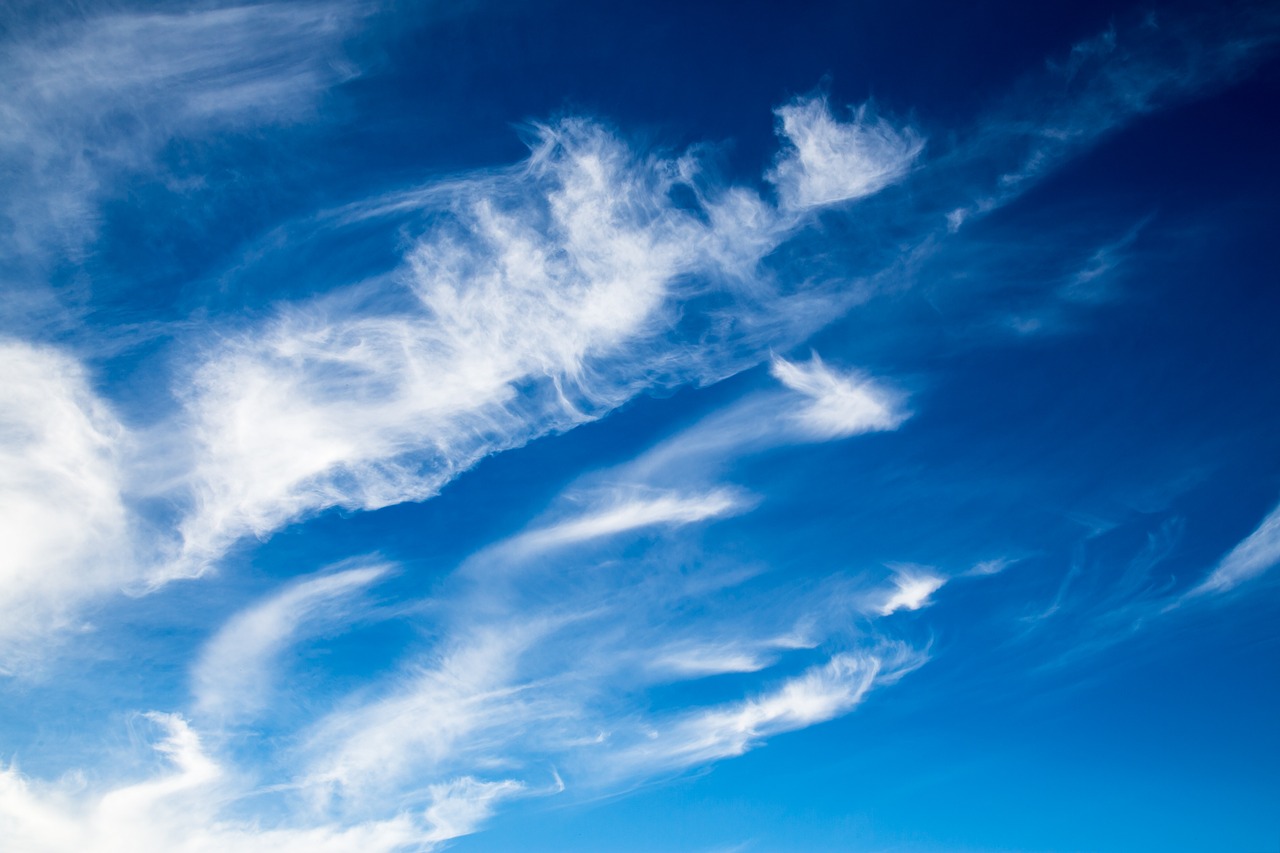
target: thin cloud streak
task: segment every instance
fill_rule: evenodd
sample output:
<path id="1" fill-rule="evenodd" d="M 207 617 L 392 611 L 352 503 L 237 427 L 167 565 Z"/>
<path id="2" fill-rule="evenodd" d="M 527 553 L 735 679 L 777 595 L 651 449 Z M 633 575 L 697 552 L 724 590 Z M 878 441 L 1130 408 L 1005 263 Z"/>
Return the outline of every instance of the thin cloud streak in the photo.
<path id="1" fill-rule="evenodd" d="M 1280 562 L 1280 505 L 1267 515 L 1256 529 L 1223 557 L 1204 581 L 1188 593 L 1187 597 L 1197 597 L 1211 593 L 1223 593 L 1263 574 Z"/>
<path id="2" fill-rule="evenodd" d="M 607 772 L 625 773 L 654 772 L 697 765 L 742 754 L 775 735 L 804 728 L 842 716 L 858 705 L 877 682 L 890 684 L 928 660 L 924 653 L 903 647 L 885 649 L 880 653 L 842 653 L 785 681 L 773 691 L 738 702 L 685 712 L 665 721 L 656 721 L 641 742 L 606 757 Z"/>
<path id="3" fill-rule="evenodd" d="M 1153 13 L 1134 26 L 1114 27 L 1074 45 L 1065 60 L 1049 61 L 1046 75 L 1031 80 L 1008 98 L 1007 105 L 989 115 L 975 137 L 950 154 L 939 164 L 960 174 L 997 169 L 990 189 L 946 214 L 947 229 L 954 234 L 972 217 L 984 215 L 1010 202 L 1074 156 L 1135 119 L 1232 83 L 1260 64 L 1280 40 L 1280 16 L 1269 8 L 1243 6 L 1220 14 L 1163 18 Z M 1011 155 L 1019 159 L 1016 168 L 997 164 Z"/>
<path id="4" fill-rule="evenodd" d="M 685 495 L 670 493 L 646 494 L 622 494 L 615 500 L 606 501 L 601 509 L 520 535 L 504 545 L 503 550 L 532 553 L 584 542 L 638 529 L 660 525 L 680 526 L 740 513 L 750 508 L 754 501 L 739 492 L 724 487 L 701 494 Z"/>
<path id="5" fill-rule="evenodd" d="M 856 371 L 841 371 L 826 365 L 815 352 L 806 364 L 772 356 L 770 372 L 786 390 L 753 393 L 659 443 L 636 459 L 588 478 L 655 488 L 670 487 L 690 488 L 689 484 L 714 479 L 730 461 L 786 445 L 817 443 L 868 433 L 895 430 L 911 416 L 905 405 L 905 397 L 887 382 Z"/>
<path id="6" fill-rule="evenodd" d="M 193 672 L 193 687 L 196 711 L 202 716 L 224 719 L 258 712 L 271 699 L 274 661 L 287 646 L 324 624 L 349 625 L 354 619 L 350 599 L 387 574 L 390 566 L 374 564 L 335 572 L 295 582 L 284 590 L 234 616 L 207 644 Z"/>

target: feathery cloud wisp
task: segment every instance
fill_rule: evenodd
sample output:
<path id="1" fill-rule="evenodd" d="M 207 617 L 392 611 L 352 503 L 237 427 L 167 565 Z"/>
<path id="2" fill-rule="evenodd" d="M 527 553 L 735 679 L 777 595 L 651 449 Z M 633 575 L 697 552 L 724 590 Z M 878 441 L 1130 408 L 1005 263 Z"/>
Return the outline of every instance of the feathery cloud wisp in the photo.
<path id="1" fill-rule="evenodd" d="M 41 264 L 57 251 L 78 256 L 97 233 L 99 215 L 97 204 L 111 193 L 122 175 L 153 169 L 155 155 L 170 138 L 298 120 L 313 110 L 321 91 L 356 73 L 352 64 L 341 60 L 340 47 L 354 17 L 351 6 L 335 3 L 267 4 L 172 12 L 121 12 L 68 21 L 34 38 L 12 42 L 0 53 L 0 74 L 7 82 L 0 96 L 0 158 L 22 167 L 4 171 L 0 209 L 12 227 L 0 243 L 9 259 Z"/>
<path id="2" fill-rule="evenodd" d="M 930 596 L 945 584 L 946 579 L 923 567 L 899 565 L 894 567 L 894 574 L 892 580 L 895 590 L 889 592 L 878 606 L 878 612 L 882 615 L 887 616 L 899 610 L 918 610 L 930 603 Z"/>
<path id="3" fill-rule="evenodd" d="M 1226 592 L 1245 582 L 1262 574 L 1280 562 L 1280 505 L 1269 513 L 1252 533 L 1238 544 L 1220 560 L 1208 577 L 1199 585 L 1189 592 L 1189 596 Z"/>
<path id="4" fill-rule="evenodd" d="M 785 209 L 798 210 L 853 200 L 873 194 L 902 179 L 923 150 L 924 140 L 910 128 L 901 128 L 874 114 L 867 104 L 856 109 L 848 122 L 833 118 L 826 98 L 815 96 L 796 100 L 777 109 L 781 133 L 789 145 L 768 177 L 777 187 L 781 204 Z"/>
<path id="5" fill-rule="evenodd" d="M 335 572 L 293 583 L 283 591 L 238 614 L 225 624 L 206 646 L 193 672 L 193 687 L 198 714 L 222 718 L 252 713 L 258 710 L 270 699 L 273 662 L 284 647 L 308 629 L 324 623 L 349 624 L 352 615 L 341 606 L 353 596 L 384 576 L 389 569 L 385 564 L 374 564 Z"/>
<path id="6" fill-rule="evenodd" d="M 194 504 L 182 526 L 183 550 L 168 576 L 198 574 L 233 541 L 246 534 L 265 535 L 285 524 L 325 508 L 369 509 L 428 497 L 483 456 L 598 417 L 647 387 L 717 379 L 761 358 L 765 347 L 820 322 L 809 299 L 797 299 L 756 272 L 762 258 L 804 223 L 804 217 L 768 206 L 739 188 L 710 192 L 690 178 L 691 161 L 641 157 L 604 128 L 581 119 L 542 128 L 528 161 L 511 171 L 455 180 L 432 202 L 441 215 L 409 253 L 399 276 L 403 288 L 380 296 L 408 304 L 403 311 L 373 311 L 363 306 L 379 294 L 358 289 L 283 308 L 268 326 L 227 338 L 209 352 L 193 378 L 187 405 L 193 434 Z M 811 413 L 823 430 L 847 431 L 848 417 L 873 416 L 876 400 L 814 368 L 787 373 L 820 398 Z M 679 207 L 670 193 L 678 185 L 695 190 L 700 209 Z M 793 130 L 828 116 L 807 112 L 791 121 Z M 730 259 L 723 247 L 747 248 L 749 254 Z M 686 335 L 698 335 L 699 347 L 684 346 Z M 716 310 L 698 314 L 704 299 Z"/>

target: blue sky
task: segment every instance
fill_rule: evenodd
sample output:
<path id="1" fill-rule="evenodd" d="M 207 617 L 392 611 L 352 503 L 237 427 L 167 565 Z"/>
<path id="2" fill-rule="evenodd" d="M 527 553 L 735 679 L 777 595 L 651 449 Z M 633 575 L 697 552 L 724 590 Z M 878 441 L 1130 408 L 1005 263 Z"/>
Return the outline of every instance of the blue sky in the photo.
<path id="1" fill-rule="evenodd" d="M 337 3 L 9 3 L 0 8 L 0 290 L 0 846 L 17 851 L 985 851 L 1280 851 L 1280 632 L 1280 358 L 1275 144 L 1280 18 L 1270 4 L 963 4 Z"/>

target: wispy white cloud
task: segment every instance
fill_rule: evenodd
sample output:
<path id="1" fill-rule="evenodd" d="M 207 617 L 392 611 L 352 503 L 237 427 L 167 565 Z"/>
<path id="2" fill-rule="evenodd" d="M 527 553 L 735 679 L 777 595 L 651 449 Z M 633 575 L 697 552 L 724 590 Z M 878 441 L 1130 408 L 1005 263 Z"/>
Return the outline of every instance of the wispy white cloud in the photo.
<path id="1" fill-rule="evenodd" d="M 869 104 L 855 109 L 849 121 L 833 118 L 826 97 L 804 97 L 791 102 L 775 110 L 787 147 L 768 177 L 776 185 L 782 206 L 787 209 L 798 210 L 852 200 L 871 195 L 903 179 L 924 148 L 924 140 L 913 129 L 900 127 L 875 114 Z"/>
<path id="2" fill-rule="evenodd" d="M 236 815 L 236 803 L 248 796 L 264 796 L 209 755 L 199 736 L 180 715 L 151 713 L 148 717 L 165 733 L 154 747 L 173 768 L 143 781 L 99 792 L 75 777 L 53 785 L 34 784 L 13 767 L 0 770 L 0 830 L 9 848 L 30 853 L 244 853 L 348 853 L 358 850 L 373 853 L 435 849 L 445 841 L 473 832 L 499 801 L 521 793 L 523 786 L 511 781 L 486 782 L 468 776 L 430 786 L 428 806 L 420 811 L 404 810 L 384 819 L 333 820 L 318 816 L 308 822 L 305 812 L 294 810 L 290 822 L 274 826 Z"/>
<path id="3" fill-rule="evenodd" d="M 904 397 L 888 383 L 856 371 L 834 370 L 814 352 L 807 363 L 792 362 L 775 355 L 771 361 L 771 373 L 787 390 L 756 392 L 680 431 L 625 465 L 600 473 L 597 477 L 611 483 L 690 488 L 690 484 L 714 479 L 725 465 L 736 459 L 776 447 L 841 439 L 864 433 L 896 430 L 909 416 Z"/>
<path id="4" fill-rule="evenodd" d="M 987 560 L 983 560 L 975 564 L 965 573 L 967 576 L 980 577 L 989 576 L 999 574 L 1018 561 L 1016 559 L 1004 557 Z"/>
<path id="5" fill-rule="evenodd" d="M 52 267 L 83 261 L 102 221 L 101 207 L 130 175 L 155 172 L 162 147 L 173 139 L 300 120 L 312 112 L 322 90 L 355 72 L 341 61 L 340 45 L 354 18 L 352 5 L 270 4 L 189 10 L 179 13 L 120 11 L 79 15 L 51 9 L 32 25 L 11 14 L 0 42 L 0 158 L 7 166 L 0 174 L 0 283 L 6 308 L 0 322 L 6 333 L 31 338 L 0 343 L 5 379 L 1 395 L 0 531 L 7 543 L 0 561 L 0 673 L 35 664 L 36 651 L 55 631 L 83 626 L 77 609 L 94 599 L 140 583 L 157 561 L 157 528 L 135 515 L 133 497 L 155 493 L 152 477 L 167 466 L 147 457 L 176 440 L 166 434 L 149 446 L 121 425 L 107 403 L 98 398 L 76 356 L 34 342 L 74 326 L 88 296 L 78 275 L 54 291 Z"/>
<path id="6" fill-rule="evenodd" d="M 1228 591 L 1245 582 L 1259 576 L 1280 562 L 1280 505 L 1266 516 L 1258 527 L 1221 559 L 1206 579 L 1187 594 L 1191 596 L 1198 596 L 1208 593 L 1220 593 Z"/>
<path id="7" fill-rule="evenodd" d="M 434 227 L 410 250 L 394 291 L 359 289 L 284 308 L 267 326 L 224 338 L 210 350 L 191 380 L 188 407 L 196 449 L 193 456 L 194 506 L 182 526 L 183 552 L 170 574 L 197 574 L 230 543 L 244 534 L 266 535 L 283 524 L 331 506 L 364 510 L 427 497 L 483 456 L 597 418 L 644 388 L 681 382 L 714 380 L 759 360 L 766 346 L 822 322 L 806 299 L 793 302 L 756 270 L 761 258 L 803 224 L 803 219 L 765 204 L 741 188 L 713 190 L 700 183 L 690 156 L 672 160 L 640 155 L 596 123 L 573 119 L 539 129 L 529 160 L 513 170 L 452 179 L 430 201 L 437 213 Z M 855 389 L 828 382 L 821 411 L 835 417 L 832 394 L 844 393 L 846 415 Z M 701 209 L 684 209 L 671 199 L 675 186 L 693 188 Z M 699 347 L 686 346 L 678 317 L 695 316 Z M 699 300 L 715 297 L 716 310 L 698 317 Z M 372 310 L 376 302 L 405 304 L 403 311 Z M 801 319 L 780 326 L 777 319 L 791 314 Z"/>
<path id="8" fill-rule="evenodd" d="M 842 653 L 783 682 L 777 689 L 754 698 L 682 713 L 672 719 L 655 721 L 645 732 L 642 741 L 601 757 L 615 772 L 682 768 L 742 754 L 774 735 L 803 728 L 841 716 L 859 704 L 880 676 L 890 681 L 925 662 L 922 653 L 897 649 L 887 656 L 870 653 Z"/>
<path id="9" fill-rule="evenodd" d="M 714 640 L 697 642 L 676 641 L 654 651 L 649 666 L 656 671 L 687 678 L 733 673 L 748 673 L 763 670 L 776 663 L 780 651 L 812 648 L 817 643 L 801 633 L 787 636 L 769 637 L 757 640 L 718 641 Z"/>
<path id="10" fill-rule="evenodd" d="M 529 689 L 520 663 L 527 651 L 555 627 L 547 622 L 506 614 L 509 618 L 451 635 L 437 652 L 402 671 L 376 695 L 337 709 L 313 726 L 306 751 L 313 756 L 306 779 L 325 798 L 337 794 L 347 801 L 366 803 L 415 780 L 438 778 L 461 766 L 500 763 L 501 749 L 510 747 L 553 706 L 561 707 L 553 695 Z"/>
<path id="11" fill-rule="evenodd" d="M 1027 300 L 1010 299 L 1011 304 L 1029 300 L 1030 305 L 1021 305 L 1016 312 L 1000 318 L 1000 325 L 1021 336 L 1061 332 L 1079 325 L 1074 319 L 1082 306 L 1097 305 L 1114 298 L 1119 286 L 1118 281 L 1124 267 L 1132 263 L 1135 242 L 1153 218 L 1147 215 L 1126 228 L 1118 237 L 1109 236 L 1088 249 L 1073 251 L 1062 272 L 1042 271 L 1028 280 Z M 1007 253 L 990 247 L 1001 265 L 1014 265 Z M 1051 290 L 1044 287 L 1044 279 L 1058 277 L 1061 283 Z M 1045 255 L 1043 247 L 1036 246 L 1035 253 Z"/>
<path id="12" fill-rule="evenodd" d="M 103 796 L 98 805 L 98 812 L 112 820 L 127 823 L 141 822 L 159 804 L 189 790 L 210 784 L 222 776 L 222 770 L 204 751 L 200 738 L 180 715 L 154 712 L 144 715 L 167 733 L 155 746 L 156 751 L 163 755 L 176 771 L 161 777 L 112 790 Z"/>
<path id="13" fill-rule="evenodd" d="M 451 782 L 429 786 L 431 805 L 426 809 L 425 818 L 431 828 L 425 839 L 428 842 L 441 842 L 473 833 L 489 818 L 500 801 L 522 792 L 526 786 L 514 781 L 486 782 L 469 777 L 462 777 Z"/>
<path id="14" fill-rule="evenodd" d="M 1029 81 L 1009 95 L 1004 108 L 989 113 L 979 134 L 952 156 L 963 171 L 982 171 L 981 162 L 1002 163 L 1013 153 L 1018 166 L 1000 165 L 991 189 L 945 215 L 949 231 L 958 231 L 966 221 L 1003 206 L 1062 165 L 1069 158 L 1141 116 L 1234 82 L 1261 62 L 1280 39 L 1280 27 L 1273 10 L 1244 6 L 1234 9 L 1171 17 L 1163 20 L 1152 14 L 1138 24 L 1112 28 L 1074 45 L 1065 59 L 1049 62 L 1045 77 Z"/>
<path id="15" fill-rule="evenodd" d="M 817 724 L 850 712 L 881 675 L 885 683 L 925 661 L 921 653 L 899 647 L 887 659 L 879 653 L 843 653 L 758 697 L 674 716 L 644 713 L 634 699 L 618 705 L 617 691 L 631 692 L 636 684 L 625 672 L 636 663 L 643 663 L 643 672 L 660 684 L 717 674 L 758 672 L 777 662 L 767 648 L 790 649 L 813 645 L 790 638 L 697 646 L 687 641 L 667 645 L 637 623 L 633 634 L 616 630 L 634 622 L 623 611 L 606 605 L 598 612 L 533 632 L 513 614 L 483 630 L 428 669 L 406 671 L 386 697 L 341 711 L 319 724 L 307 748 L 315 757 L 307 783 L 360 805 L 425 779 L 462 772 L 459 767 L 488 767 L 495 772 L 548 774 L 554 765 L 572 769 L 570 785 L 580 792 L 606 790 L 660 773 L 701 766 L 754 749 L 771 736 Z M 545 671 L 546 662 L 573 658 L 573 669 Z M 513 643 L 500 639 L 513 630 L 520 638 Z"/>
<path id="16" fill-rule="evenodd" d="M 850 652 L 785 683 L 777 692 L 676 719 L 646 711 L 644 696 L 655 686 L 732 673 L 742 675 L 770 670 L 788 656 L 850 632 L 853 621 L 924 605 L 943 580 L 924 570 L 900 571 L 898 596 L 888 607 L 861 608 L 859 595 L 837 587 L 777 594 L 748 584 L 759 571 L 699 570 L 682 564 L 697 552 L 694 526 L 749 509 L 751 502 L 724 486 L 682 491 L 645 485 L 654 474 L 648 451 L 635 460 L 571 485 L 554 505 L 553 519 L 484 549 L 463 565 L 432 604 L 437 636 L 430 652 L 416 657 L 376 688 L 340 703 L 307 733 L 301 753 L 308 787 L 354 804 L 377 800 L 396 788 L 418 788 L 434 777 L 473 774 L 477 767 L 499 768 L 516 779 L 563 768 L 570 785 L 592 791 L 740 754 L 776 734 L 827 720 L 852 709 L 881 673 L 882 655 Z M 807 405 L 857 389 L 817 361 L 801 371 L 796 383 L 806 389 L 767 392 L 773 409 L 778 396 Z M 684 543 L 675 562 L 666 556 L 668 545 L 601 561 L 596 547 L 638 529 L 652 530 L 656 539 Z M 851 432 L 887 422 L 881 409 L 840 418 L 839 431 Z M 780 417 L 770 440 L 816 440 L 810 429 Z M 893 673 L 923 662 L 921 654 L 895 646 Z M 735 613 L 720 613 L 713 602 L 734 587 Z M 731 442 L 721 447 L 726 454 L 758 446 Z M 698 424 L 685 439 L 702 447 Z M 651 734 L 667 731 L 660 743 Z"/>
<path id="17" fill-rule="evenodd" d="M 721 187 L 701 173 L 695 155 L 648 156 L 595 122 L 573 118 L 535 129 L 531 156 L 510 168 L 462 176 L 343 209 L 330 222 L 368 221 L 412 211 L 424 221 L 393 274 L 307 301 L 282 304 L 266 322 L 220 325 L 177 380 L 183 413 L 155 428 L 178 476 L 138 486 L 180 504 L 179 539 L 165 559 L 111 560 L 128 552 L 131 519 L 121 483 L 145 478 L 138 469 L 122 474 L 119 448 L 130 440 L 71 358 L 23 343 L 0 348 L 0 365 L 20 380 L 4 387 L 0 511 L 24 558 L 0 576 L 14 632 L 35 634 L 42 612 L 69 624 L 75 602 L 146 574 L 153 583 L 204 573 L 234 543 L 334 507 L 361 511 L 428 497 L 483 457 L 602 416 L 645 389 L 717 380 L 794 345 L 849 303 L 768 268 L 769 257 L 822 206 L 865 198 L 908 176 L 923 150 L 919 136 L 860 109 L 841 122 L 821 99 L 800 99 L 778 110 L 785 149 L 771 173 L 779 204 L 746 187 Z M 487 550 L 440 584 L 421 638 L 353 693 L 317 702 L 315 724 L 262 745 L 271 758 L 245 769 L 215 757 L 181 716 L 154 715 L 172 772 L 104 791 L 34 784 L 12 768 L 0 773 L 0 836 L 33 850 L 388 850 L 431 846 L 478 828 L 504 799 L 541 793 L 529 780 L 565 764 L 571 785 L 606 787 L 739 755 L 770 738 L 851 712 L 875 685 L 890 683 L 926 658 L 857 631 L 894 612 L 924 608 L 946 579 L 927 567 L 897 566 L 891 589 L 840 597 L 828 585 L 801 592 L 758 568 L 726 567 L 696 547 L 700 525 L 747 511 L 754 499 L 713 480 L 734 458 L 763 449 L 897 428 L 908 415 L 882 381 L 829 367 L 815 355 L 809 362 L 772 361 L 783 388 L 751 395 L 623 465 L 576 483 L 539 524 Z M 317 7 L 297 5 L 117 19 L 123 59 L 76 29 L 61 35 L 47 57 L 23 52 L 17 111 L 45 87 L 68 116 L 75 60 L 116 75 L 83 97 L 137 103 L 167 118 L 93 165 L 46 132 L 5 140 L 38 165 L 32 187 L 71 176 L 69 196 L 48 195 L 19 239 L 43 246 L 74 239 L 38 231 L 59 216 L 83 230 L 111 172 L 136 167 L 159 140 L 190 127 L 287 118 L 344 71 L 325 71 L 299 42 L 328 57 L 342 27 Z M 385 567 L 363 566 L 303 580 L 236 616 L 210 641 L 193 673 L 198 716 L 250 712 L 266 699 L 275 656 L 319 624 L 351 615 L 342 605 L 383 575 Z M 1067 130 L 1029 123 L 1032 150 L 990 196 L 953 216 L 1002 204 L 1076 147 L 1148 106 L 1094 97 L 1087 85 Z M 691 711 L 654 711 L 651 688 L 714 675 L 762 673 L 822 644 L 854 648 L 733 701 Z M 1218 591 L 1267 570 L 1276 553 L 1275 512 L 1204 583 Z M 311 802 L 276 827 L 243 816 L 249 800 L 285 790 Z M 586 552 L 641 529 L 665 547 L 598 561 Z M 127 77 L 140 43 L 149 39 L 185 49 L 143 72 Z M 259 788 L 254 773 L 283 773 Z M 527 559 L 528 572 L 499 571 Z"/>
<path id="18" fill-rule="evenodd" d="M 205 573 L 234 542 L 247 535 L 266 537 L 284 525 L 331 507 L 366 510 L 428 497 L 484 456 L 599 417 L 646 388 L 712 381 L 763 359 L 770 344 L 788 345 L 831 318 L 803 294 L 759 268 L 762 258 L 805 225 L 805 216 L 770 205 L 749 189 L 713 185 L 690 154 L 667 158 L 636 152 L 604 127 L 584 119 L 537 128 L 530 157 L 513 168 L 451 178 L 423 197 L 433 225 L 409 250 L 394 276 L 281 307 L 271 320 L 239 331 L 223 328 L 174 380 L 182 411 L 148 427 L 145 451 L 117 458 L 123 429 L 80 389 L 65 392 L 92 415 L 85 441 L 102 446 L 80 454 L 87 471 L 75 487 L 95 490 L 94 507 L 68 537 L 57 524 L 31 526 L 65 554 L 64 570 L 81 573 L 57 606 L 72 614 L 75 603 L 142 576 L 152 586 Z M 105 49 L 127 56 L 104 61 L 104 103 L 173 79 L 164 112 L 208 118 L 267 108 L 253 93 L 276 88 L 260 76 L 280 72 L 292 81 L 277 93 L 290 103 L 314 82 L 310 57 L 283 48 L 259 69 L 257 40 L 285 43 L 290 32 L 338 39 L 344 17 L 314 7 L 260 8 L 185 16 L 111 19 L 122 40 L 175 30 L 177 44 L 223 34 L 232 46 L 222 66 L 203 48 L 131 79 L 124 68 L 139 45 L 103 47 L 73 27 L 53 40 L 68 56 L 29 59 L 31 86 L 56 94 L 68 88 L 66 69 Z M 564 526 L 531 534 L 525 544 L 587 538 L 644 526 L 681 524 L 743 511 L 752 499 L 719 486 L 670 494 L 637 481 L 640 494 Z M 810 401 L 793 428 L 829 437 L 856 431 L 859 404 L 874 429 L 876 395 L 870 382 L 839 377 L 815 363 L 806 368 L 778 366 Z M 124 489 L 137 498 L 178 509 L 177 529 L 132 515 Z M 126 527 L 146 532 L 126 571 L 115 558 Z M 15 481 L 10 494 L 29 513 L 43 504 Z M 243 98 L 215 96 L 230 78 L 246 80 Z M 693 211 L 672 201 L 677 186 L 693 190 L 699 206 Z M 209 89 L 202 98 L 176 84 L 186 80 Z M 10 392 L 38 395 L 39 380 Z M 82 569 L 89 553 L 100 555 L 94 572 Z M 41 410 L 15 401 L 25 419 Z M 54 570 L 38 587 L 53 589 Z"/>
<path id="19" fill-rule="evenodd" d="M 327 624 L 345 625 L 352 621 L 350 599 L 386 574 L 389 568 L 386 564 L 372 564 L 333 572 L 295 582 L 282 591 L 238 614 L 226 623 L 207 645 L 194 669 L 192 677 L 196 711 L 200 714 L 222 719 L 254 713 L 271 699 L 275 660 L 288 644 Z"/>
<path id="20" fill-rule="evenodd" d="M 907 416 L 896 397 L 881 384 L 867 377 L 854 373 L 842 375 L 828 368 L 815 353 L 808 364 L 801 365 L 776 357 L 772 361 L 772 372 L 785 386 L 809 398 L 805 406 L 791 413 L 791 418 L 798 423 L 801 429 L 816 438 L 825 439 L 841 438 L 864 432 L 896 429 Z"/>
<path id="21" fill-rule="evenodd" d="M 894 571 L 892 582 L 894 589 L 885 593 L 881 601 L 876 606 L 879 613 L 886 616 L 900 610 L 916 611 L 930 604 L 932 595 L 946 583 L 946 579 L 926 567 L 911 565 L 898 564 L 891 567 Z"/>
<path id="22" fill-rule="evenodd" d="M 593 494 L 597 508 L 551 525 L 534 529 L 511 540 L 503 548 L 529 553 L 602 538 L 638 529 L 660 525 L 679 526 L 739 513 L 751 507 L 755 500 L 737 490 L 722 487 L 698 494 L 681 494 L 673 492 L 649 492 L 633 490 L 614 490 L 612 496 Z"/>
<path id="23" fill-rule="evenodd" d="M 154 169 L 154 159 L 165 142 L 176 137 L 302 119 L 314 109 L 320 92 L 355 73 L 354 65 L 343 61 L 339 48 L 355 17 L 350 5 L 299 3 L 246 5 L 171 13 L 122 11 L 66 20 L 35 33 L 14 27 L 0 55 L 0 76 L 7 82 L 0 96 L 0 158 L 13 166 L 0 178 L 3 197 L 0 210 L 7 223 L 3 244 L 9 263 L 21 258 L 31 272 L 55 254 L 77 256 L 94 237 L 99 223 L 98 203 L 111 194 L 121 175 Z"/>
<path id="24" fill-rule="evenodd" d="M 1150 217 L 1145 217 L 1131 227 L 1117 239 L 1105 243 L 1092 252 L 1086 264 L 1068 279 L 1060 292 L 1064 299 L 1080 302 L 1094 302 L 1104 298 L 1106 292 L 1105 281 L 1125 260 L 1126 256 L 1143 229 L 1150 221 Z"/>

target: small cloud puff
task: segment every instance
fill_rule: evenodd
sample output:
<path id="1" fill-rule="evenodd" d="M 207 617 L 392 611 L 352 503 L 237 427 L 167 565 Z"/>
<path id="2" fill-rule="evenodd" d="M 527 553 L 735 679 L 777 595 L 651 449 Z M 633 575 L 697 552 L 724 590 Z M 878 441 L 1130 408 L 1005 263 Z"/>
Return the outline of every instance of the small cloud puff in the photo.
<path id="1" fill-rule="evenodd" d="M 874 381 L 856 373 L 840 374 L 827 367 L 816 354 L 804 366 L 775 356 L 771 370 L 774 376 L 787 387 L 809 398 L 806 405 L 792 413 L 793 421 L 812 437 L 823 439 L 841 438 L 864 432 L 895 429 L 908 415 L 902 410 L 895 395 Z"/>
<path id="2" fill-rule="evenodd" d="M 866 104 L 854 111 L 852 121 L 842 122 L 834 118 L 825 97 L 813 97 L 794 101 L 775 110 L 780 122 L 780 135 L 790 143 L 790 149 L 781 157 L 767 178 L 777 187 L 781 204 L 784 208 L 795 211 L 869 196 L 902 179 L 923 149 L 924 141 L 913 129 L 898 129 L 885 119 L 876 116 Z"/>
<path id="3" fill-rule="evenodd" d="M 900 610 L 915 611 L 931 604 L 930 596 L 946 583 L 946 579 L 934 573 L 926 567 L 910 565 L 897 565 L 892 567 L 894 571 L 893 584 L 896 589 L 887 593 L 878 609 L 879 615 L 886 616 Z"/>

